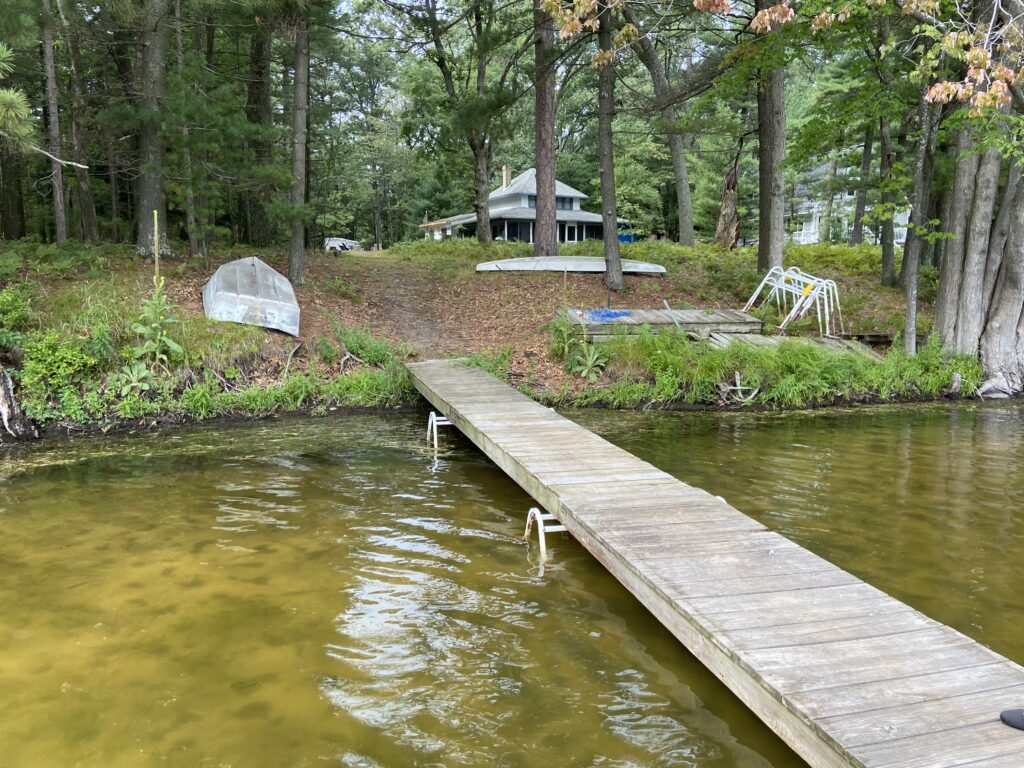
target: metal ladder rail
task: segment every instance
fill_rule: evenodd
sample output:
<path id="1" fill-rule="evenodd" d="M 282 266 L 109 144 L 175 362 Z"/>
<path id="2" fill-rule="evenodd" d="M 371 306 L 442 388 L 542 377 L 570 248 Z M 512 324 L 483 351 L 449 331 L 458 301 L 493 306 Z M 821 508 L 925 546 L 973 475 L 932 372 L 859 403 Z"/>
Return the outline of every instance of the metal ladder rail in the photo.
<path id="1" fill-rule="evenodd" d="M 431 411 L 428 417 L 427 430 L 426 436 L 429 444 L 432 440 L 434 451 L 438 450 L 438 426 L 450 426 L 453 424 L 449 418 Z"/>
<path id="2" fill-rule="evenodd" d="M 546 533 L 567 532 L 566 528 L 555 516 L 536 507 L 531 507 L 528 513 L 524 538 L 528 543 L 531 529 L 536 522 L 538 539 L 542 566 L 547 563 Z"/>

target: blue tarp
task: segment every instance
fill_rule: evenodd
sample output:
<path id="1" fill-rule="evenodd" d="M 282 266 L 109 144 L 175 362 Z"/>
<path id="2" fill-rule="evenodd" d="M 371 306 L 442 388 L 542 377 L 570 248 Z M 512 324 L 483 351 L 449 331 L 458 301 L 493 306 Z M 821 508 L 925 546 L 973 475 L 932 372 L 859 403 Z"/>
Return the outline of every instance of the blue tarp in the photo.
<path id="1" fill-rule="evenodd" d="M 604 308 L 596 308 L 598 309 L 584 310 L 584 317 L 587 322 L 604 323 L 611 322 L 618 318 L 630 316 L 632 311 L 626 310 L 615 310 Z"/>

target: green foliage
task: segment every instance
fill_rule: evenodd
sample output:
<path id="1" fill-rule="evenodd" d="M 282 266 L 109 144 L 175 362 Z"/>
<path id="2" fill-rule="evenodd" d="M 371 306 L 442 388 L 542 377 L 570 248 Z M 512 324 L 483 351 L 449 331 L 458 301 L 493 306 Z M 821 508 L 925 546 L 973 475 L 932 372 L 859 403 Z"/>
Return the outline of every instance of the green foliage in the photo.
<path id="1" fill-rule="evenodd" d="M 587 380 L 592 383 L 596 381 L 603 371 L 609 360 L 609 354 L 597 344 L 583 342 L 568 362 L 569 370 L 576 375 Z"/>
<path id="2" fill-rule="evenodd" d="M 361 369 L 336 378 L 329 382 L 326 389 L 329 397 L 336 405 L 362 407 L 376 407 L 396 405 L 405 402 L 411 402 L 416 395 L 406 370 L 403 365 L 390 365 L 383 369 Z"/>
<path id="3" fill-rule="evenodd" d="M 411 354 L 408 348 L 395 346 L 385 339 L 375 338 L 369 331 L 337 325 L 334 329 L 335 338 L 343 344 L 348 351 L 367 365 L 383 366 L 406 359 Z"/>
<path id="4" fill-rule="evenodd" d="M 34 277 L 62 277 L 79 276 L 92 279 L 106 276 L 119 267 L 130 257 L 130 250 L 121 244 L 107 244 L 96 246 L 70 240 L 61 245 L 53 243 L 41 243 L 28 239 L 5 244 L 0 251 L 0 279 L 9 278 L 22 271 Z"/>
<path id="5" fill-rule="evenodd" d="M 216 392 L 215 387 L 210 377 L 205 377 L 203 381 L 193 383 L 180 394 L 179 403 L 182 409 L 188 414 L 197 419 L 206 419 L 215 414 L 215 400 Z"/>
<path id="6" fill-rule="evenodd" d="M 329 365 L 332 365 L 340 360 L 342 354 L 340 349 L 328 338 L 322 336 L 317 338 L 315 345 L 316 354 L 319 360 Z"/>
<path id="7" fill-rule="evenodd" d="M 504 347 L 499 353 L 477 353 L 465 359 L 465 364 L 472 367 L 479 367 L 502 381 L 508 382 L 511 368 L 511 357 L 513 351 L 511 347 Z"/>
<path id="8" fill-rule="evenodd" d="M 0 130 L 8 137 L 18 142 L 26 142 L 31 134 L 32 122 L 32 113 L 30 104 L 24 93 L 17 89 L 4 87 L 0 89 Z M 0 82 L 13 71 L 13 51 L 0 41 Z"/>
<path id="9" fill-rule="evenodd" d="M 548 349 L 549 354 L 552 359 L 565 361 L 571 358 L 580 344 L 581 336 L 581 331 L 578 325 L 570 323 L 566 318 L 564 312 L 560 311 L 554 320 L 547 325 L 552 337 Z"/>
<path id="10" fill-rule="evenodd" d="M 815 244 L 813 245 L 791 245 L 786 248 L 785 257 L 787 266 L 794 266 L 816 275 L 830 277 L 840 275 L 848 277 L 855 276 L 874 276 L 880 273 L 881 265 L 881 246 L 867 245 L 853 246 L 841 245 Z"/>
<path id="11" fill-rule="evenodd" d="M 139 395 L 152 389 L 153 374 L 142 362 L 134 361 L 123 366 L 121 370 L 110 378 L 109 386 L 123 398 L 132 395 Z"/>
<path id="12" fill-rule="evenodd" d="M 29 328 L 35 317 L 30 305 L 34 295 L 33 289 L 29 286 L 20 285 L 18 286 L 8 286 L 0 290 L 0 349 L 12 349 L 20 346 L 23 340 L 23 331 Z"/>
<path id="13" fill-rule="evenodd" d="M 55 407 L 57 401 L 72 402 L 66 392 L 77 392 L 80 386 L 93 372 L 96 361 L 82 350 L 80 340 L 63 338 L 58 332 L 52 330 L 45 333 L 34 333 L 27 336 L 23 346 L 24 357 L 20 374 L 21 394 L 27 415 L 34 420 L 45 421 L 57 416 L 61 411 Z"/>
<path id="14" fill-rule="evenodd" d="M 610 359 L 609 355 L 604 348 L 589 341 L 584 324 L 574 324 L 565 319 L 564 312 L 560 312 L 556 319 L 547 325 L 552 335 L 552 340 L 549 346 L 549 353 L 553 358 L 563 360 L 570 372 L 592 383 L 600 376 Z"/>
<path id="15" fill-rule="evenodd" d="M 182 319 L 172 330 L 173 338 L 184 351 L 184 358 L 187 365 L 225 371 L 232 367 L 242 370 L 249 369 L 258 358 L 268 335 L 266 330 L 258 326 L 210 320 L 204 316 L 191 316 Z"/>
<path id="16" fill-rule="evenodd" d="M 0 327 L 12 331 L 23 331 L 27 329 L 34 319 L 30 305 L 35 293 L 33 287 L 28 285 L 11 285 L 0 290 Z"/>
<path id="17" fill-rule="evenodd" d="M 170 336 L 170 331 L 179 322 L 172 312 L 172 307 L 164 296 L 162 279 L 154 288 L 151 297 L 144 302 L 142 314 L 137 322 L 132 325 L 132 329 L 139 337 L 142 343 L 132 351 L 136 359 L 147 359 L 154 366 L 167 368 L 173 357 L 180 358 L 184 356 L 184 348 Z"/>
<path id="18" fill-rule="evenodd" d="M 650 402 L 680 401 L 697 404 L 740 404 L 748 402 L 768 406 L 796 407 L 835 402 L 886 400 L 894 398 L 937 397 L 950 385 L 955 372 L 962 377 L 962 392 L 971 393 L 982 380 L 978 361 L 969 357 L 949 357 L 933 339 L 914 357 L 908 357 L 897 346 L 881 361 L 856 353 L 839 353 L 808 341 L 787 338 L 774 348 L 733 343 L 723 349 L 713 348 L 703 341 L 693 341 L 681 334 L 639 334 L 615 339 L 605 344 L 610 360 L 609 367 L 617 376 L 609 386 L 587 392 L 576 403 L 604 402 L 618 407 Z M 737 374 L 743 390 L 736 392 Z"/>

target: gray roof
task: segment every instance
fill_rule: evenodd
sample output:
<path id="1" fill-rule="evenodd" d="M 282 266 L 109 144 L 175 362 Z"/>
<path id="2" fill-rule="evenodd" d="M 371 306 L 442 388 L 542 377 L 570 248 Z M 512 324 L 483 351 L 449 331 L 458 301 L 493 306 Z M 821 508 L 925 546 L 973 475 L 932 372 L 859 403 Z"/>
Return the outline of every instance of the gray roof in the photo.
<path id="1" fill-rule="evenodd" d="M 503 220 L 528 221 L 536 220 L 536 210 L 531 208 L 517 207 L 491 211 L 491 221 Z M 579 210 L 556 210 L 556 221 L 598 224 L 603 222 L 600 214 Z M 467 223 L 476 223 L 476 213 L 469 213 L 449 218 L 445 225 L 456 226 Z"/>
<path id="2" fill-rule="evenodd" d="M 507 187 L 500 187 L 489 194 L 489 199 L 492 200 L 510 195 L 536 195 L 536 168 L 530 168 L 512 179 Z M 585 199 L 589 196 L 561 182 L 556 180 L 555 187 L 556 196 Z"/>

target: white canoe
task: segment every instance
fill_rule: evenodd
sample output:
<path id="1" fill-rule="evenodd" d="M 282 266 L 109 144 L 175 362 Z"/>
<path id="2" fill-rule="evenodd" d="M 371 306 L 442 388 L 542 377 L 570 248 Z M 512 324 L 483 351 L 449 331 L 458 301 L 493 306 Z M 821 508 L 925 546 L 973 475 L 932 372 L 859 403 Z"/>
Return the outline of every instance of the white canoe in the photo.
<path id="1" fill-rule="evenodd" d="M 294 291 L 289 280 L 256 257 L 251 257 L 230 262 L 220 266 L 205 286 L 203 292 L 204 311 L 210 319 L 254 325 L 279 330 L 294 336 L 299 333 L 300 309 L 296 301 Z"/>
<path id="2" fill-rule="evenodd" d="M 567 257 L 524 257 L 479 263 L 476 267 L 476 271 L 540 271 L 605 273 L 605 260 L 601 257 L 586 257 L 571 256 Z M 666 272 L 665 266 L 627 259 L 622 261 L 623 273 L 662 274 Z"/>

